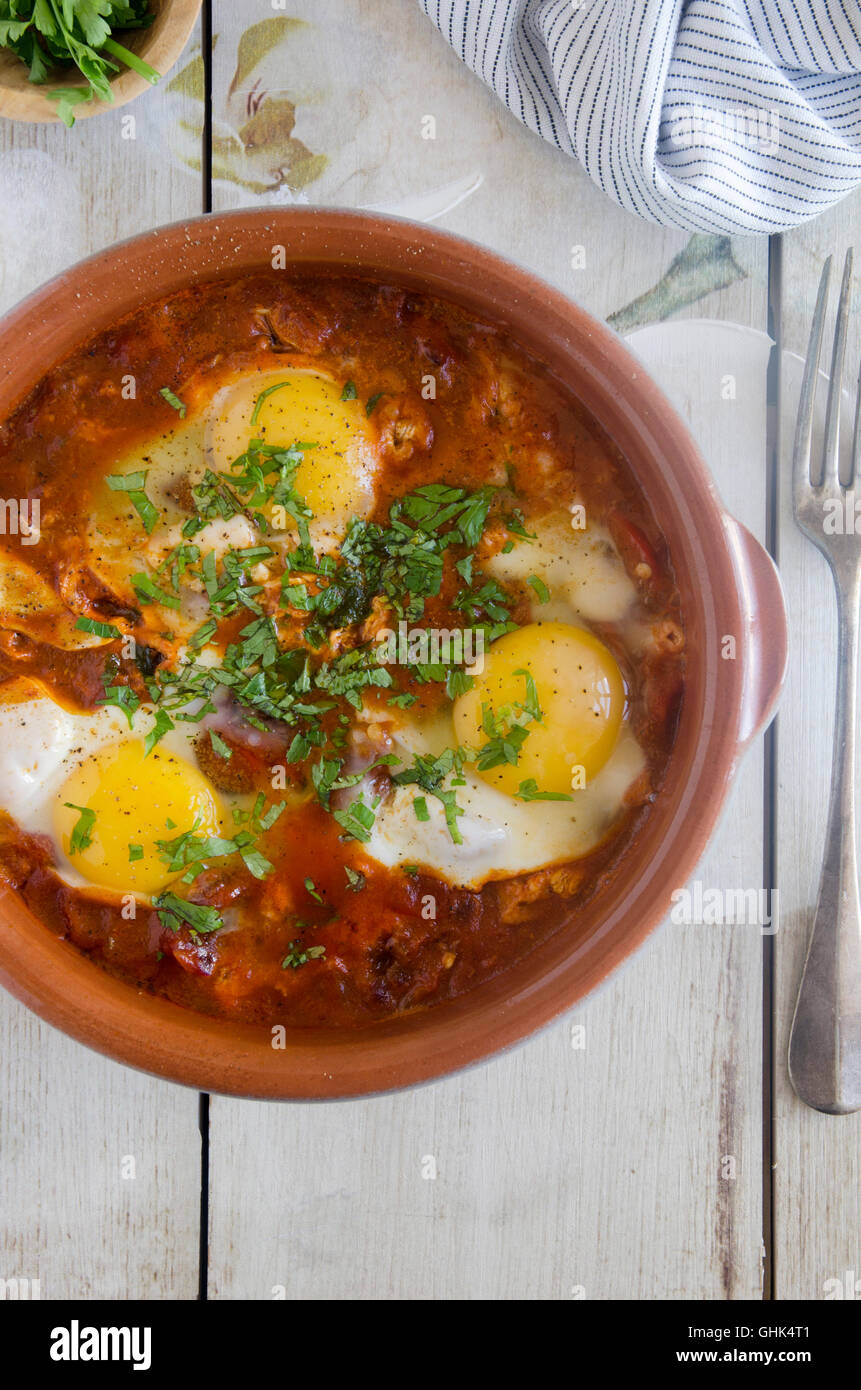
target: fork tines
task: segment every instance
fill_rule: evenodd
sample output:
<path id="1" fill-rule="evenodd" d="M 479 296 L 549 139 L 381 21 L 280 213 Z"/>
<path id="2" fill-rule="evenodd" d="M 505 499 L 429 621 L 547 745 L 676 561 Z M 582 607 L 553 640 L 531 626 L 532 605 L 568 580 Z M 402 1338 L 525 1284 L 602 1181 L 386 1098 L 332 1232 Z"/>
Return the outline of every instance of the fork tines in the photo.
<path id="1" fill-rule="evenodd" d="M 859 372 L 859 394 L 856 406 L 854 435 L 849 474 L 840 480 L 840 422 L 847 333 L 851 299 L 853 264 L 853 248 L 846 253 L 834 335 L 822 457 L 818 461 L 812 454 L 813 418 L 833 258 L 829 256 L 824 263 L 818 291 L 801 391 L 793 455 L 793 486 L 796 512 L 812 495 L 837 494 L 843 486 L 853 486 L 859 443 L 859 408 L 861 404 L 861 372 Z"/>

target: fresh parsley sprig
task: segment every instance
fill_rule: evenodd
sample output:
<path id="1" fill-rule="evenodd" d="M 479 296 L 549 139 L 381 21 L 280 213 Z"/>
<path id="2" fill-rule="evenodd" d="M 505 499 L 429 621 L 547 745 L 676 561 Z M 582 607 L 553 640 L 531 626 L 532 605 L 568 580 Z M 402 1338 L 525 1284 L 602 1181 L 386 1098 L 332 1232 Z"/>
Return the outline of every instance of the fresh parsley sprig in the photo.
<path id="1" fill-rule="evenodd" d="M 61 69 L 76 68 L 86 82 L 86 86 L 58 88 L 47 93 L 57 104 L 59 118 L 70 128 L 75 123 L 75 107 L 96 98 L 112 102 L 111 79 L 124 64 L 155 84 L 161 75 L 151 66 L 113 38 L 113 32 L 147 27 L 154 20 L 148 0 L 0 0 L 0 45 L 15 53 L 29 68 L 30 82 L 48 84 Z"/>

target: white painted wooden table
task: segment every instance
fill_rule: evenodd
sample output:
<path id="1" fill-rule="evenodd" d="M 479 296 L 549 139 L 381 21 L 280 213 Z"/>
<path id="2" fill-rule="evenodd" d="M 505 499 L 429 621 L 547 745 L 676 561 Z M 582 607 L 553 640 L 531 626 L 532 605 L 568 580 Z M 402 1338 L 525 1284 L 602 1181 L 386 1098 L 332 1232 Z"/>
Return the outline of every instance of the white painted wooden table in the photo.
<path id="1" fill-rule="evenodd" d="M 161 222 L 244 203 L 307 201 L 379 208 L 437 222 L 525 264 L 622 329 L 689 418 L 731 511 L 778 550 L 791 614 L 792 666 L 774 742 L 752 748 L 697 878 L 705 887 L 769 887 L 772 867 L 780 894 L 779 930 L 668 924 L 608 987 L 520 1049 L 461 1076 L 405 1094 L 345 1104 L 276 1106 L 198 1095 L 120 1068 L 50 1030 L 9 997 L 0 998 L 0 1154 L 3 1234 L 0 1278 L 38 1280 L 42 1298 L 494 1298 L 823 1298 L 861 1275 L 861 1117 L 824 1118 L 796 1101 L 785 1072 L 787 1032 L 817 884 L 828 790 L 835 639 L 834 607 L 825 562 L 796 534 L 788 507 L 786 448 L 771 470 L 765 434 L 769 304 L 783 352 L 803 352 L 822 257 L 843 250 L 861 223 L 861 194 L 778 242 L 697 240 L 645 224 L 615 208 L 573 163 L 521 127 L 462 66 L 410 0 L 291 0 L 284 15 L 257 0 L 215 0 L 204 19 L 217 37 L 212 66 L 212 172 L 206 144 L 201 28 L 169 80 L 130 107 L 66 129 L 0 123 L 0 304 L 4 309 L 49 276 L 92 250 Z M 681 253 L 682 262 L 658 294 L 649 294 Z M 861 312 L 852 322 L 855 359 L 861 350 Z M 583 1025 L 586 1047 L 571 1047 L 572 1025 Z M 791 415 L 792 363 L 788 363 L 785 414 Z"/>

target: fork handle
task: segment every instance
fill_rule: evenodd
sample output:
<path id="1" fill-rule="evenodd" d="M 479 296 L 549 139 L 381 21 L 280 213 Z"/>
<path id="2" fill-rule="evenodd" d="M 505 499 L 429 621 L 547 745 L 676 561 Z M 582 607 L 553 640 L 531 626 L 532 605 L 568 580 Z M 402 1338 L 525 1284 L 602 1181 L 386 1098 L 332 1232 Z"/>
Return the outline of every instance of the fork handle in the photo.
<path id="1" fill-rule="evenodd" d="M 861 911 L 856 860 L 855 795 L 856 701 L 859 654 L 859 567 L 853 555 L 851 565 L 834 571 L 839 620 L 838 675 L 831 796 L 823 866 L 813 925 L 790 1035 L 788 1072 L 799 1098 L 811 1107 L 832 1114 L 845 1114 L 861 1109 Z"/>

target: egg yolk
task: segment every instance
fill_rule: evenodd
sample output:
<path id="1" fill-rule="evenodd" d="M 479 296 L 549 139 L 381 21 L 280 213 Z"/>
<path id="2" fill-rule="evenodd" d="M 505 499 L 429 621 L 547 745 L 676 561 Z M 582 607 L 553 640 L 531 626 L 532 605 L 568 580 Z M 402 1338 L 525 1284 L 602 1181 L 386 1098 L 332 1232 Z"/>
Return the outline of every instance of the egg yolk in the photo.
<path id="1" fill-rule="evenodd" d="M 267 444 L 286 449 L 297 443 L 307 445 L 295 477 L 294 489 L 304 499 L 314 516 L 346 522 L 367 510 L 373 496 L 372 481 L 364 454 L 368 439 L 364 407 L 357 399 L 342 399 L 343 387 L 332 379 L 312 372 L 297 370 L 245 379 L 216 398 L 209 440 L 216 470 L 226 471 L 233 460 L 246 451 L 251 438 L 260 438 Z M 294 529 L 294 522 L 287 517 L 287 529 Z"/>
<path id="2" fill-rule="evenodd" d="M 576 788 L 587 784 L 604 766 L 615 746 L 625 707 L 625 689 L 617 663 L 608 649 L 590 631 L 560 623 L 531 623 L 496 640 L 486 653 L 483 672 L 475 676 L 473 687 L 456 700 L 453 713 L 458 742 L 480 750 L 492 740 L 487 726 L 507 729 L 518 723 L 528 730 L 514 763 L 507 761 L 486 770 L 478 769 L 478 775 L 510 795 L 518 793 L 521 782 L 534 780 L 539 791 L 576 795 Z M 541 718 L 529 718 L 530 689 L 526 674 L 532 678 Z"/>
<path id="3" fill-rule="evenodd" d="M 56 833 L 69 860 L 90 883 L 123 891 L 154 895 L 177 877 L 159 857 L 158 841 L 169 841 L 192 829 L 201 836 L 219 835 L 222 823 L 218 801 L 210 784 L 193 765 L 156 746 L 146 757 L 143 741 L 130 740 L 105 748 L 90 756 L 71 774 L 58 795 L 54 816 Z M 78 843 L 73 844 L 73 833 L 78 826 Z"/>

